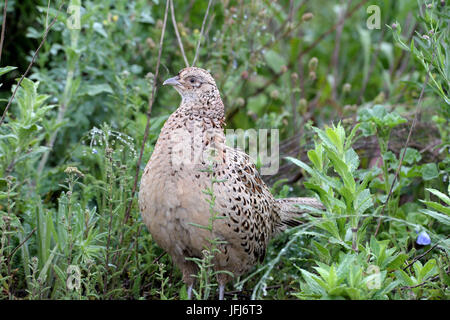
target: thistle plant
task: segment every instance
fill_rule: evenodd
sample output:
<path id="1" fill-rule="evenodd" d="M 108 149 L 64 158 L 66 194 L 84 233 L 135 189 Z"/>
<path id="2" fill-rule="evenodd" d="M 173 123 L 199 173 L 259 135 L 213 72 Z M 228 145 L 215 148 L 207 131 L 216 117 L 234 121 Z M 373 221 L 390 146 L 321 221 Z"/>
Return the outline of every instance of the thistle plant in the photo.
<path id="1" fill-rule="evenodd" d="M 345 247 L 349 248 L 346 242 L 350 238 L 352 251 L 358 251 L 361 238 L 365 230 L 360 225 L 363 215 L 373 204 L 371 192 L 367 187 L 371 177 L 370 173 L 365 175 L 361 181 L 356 180 L 359 158 L 351 146 L 354 141 L 359 125 L 355 126 L 347 137 L 342 124 L 324 129 L 313 128 L 319 139 L 315 144 L 315 149 L 308 151 L 308 156 L 312 164 L 312 167 L 296 158 L 286 158 L 303 169 L 311 176 L 310 181 L 304 183 L 306 187 L 317 192 L 326 209 L 322 221 L 318 221 L 318 227 L 329 232 L 333 240 Z M 338 176 L 331 175 L 331 168 Z"/>

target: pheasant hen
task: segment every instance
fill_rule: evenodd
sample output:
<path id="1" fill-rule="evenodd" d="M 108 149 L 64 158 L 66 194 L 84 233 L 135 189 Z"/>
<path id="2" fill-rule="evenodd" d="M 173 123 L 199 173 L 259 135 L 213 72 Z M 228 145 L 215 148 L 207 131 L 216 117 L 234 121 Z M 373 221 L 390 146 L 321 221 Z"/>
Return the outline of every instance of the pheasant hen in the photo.
<path id="1" fill-rule="evenodd" d="M 198 270 L 195 262 L 185 259 L 191 257 L 202 257 L 202 251 L 211 245 L 210 239 L 221 240 L 213 260 L 215 270 L 226 270 L 237 276 L 246 273 L 256 264 L 263 261 L 267 245 L 272 238 L 290 226 L 294 226 L 300 223 L 299 218 L 304 211 L 298 208 L 298 204 L 321 208 L 322 204 L 314 198 L 299 198 L 275 199 L 261 178 L 253 162 L 248 155 L 237 149 L 229 147 L 225 144 L 224 123 L 224 106 L 214 79 L 205 69 L 189 67 L 180 71 L 177 76 L 166 80 L 163 84 L 173 86 L 182 97 L 181 105 L 168 119 L 163 127 L 151 157 L 142 174 L 139 193 L 139 205 L 143 220 L 156 243 L 171 255 L 174 262 L 183 272 L 183 280 L 188 286 L 188 298 L 191 298 L 194 281 Z M 213 211 L 221 218 L 214 220 L 212 232 L 197 225 L 209 225 L 211 216 L 210 204 L 205 191 L 212 186 L 215 198 Z M 217 278 L 219 285 L 219 299 L 224 299 L 224 286 L 231 278 L 229 273 L 219 272 Z M 211 184 L 212 179 L 217 182 Z"/>

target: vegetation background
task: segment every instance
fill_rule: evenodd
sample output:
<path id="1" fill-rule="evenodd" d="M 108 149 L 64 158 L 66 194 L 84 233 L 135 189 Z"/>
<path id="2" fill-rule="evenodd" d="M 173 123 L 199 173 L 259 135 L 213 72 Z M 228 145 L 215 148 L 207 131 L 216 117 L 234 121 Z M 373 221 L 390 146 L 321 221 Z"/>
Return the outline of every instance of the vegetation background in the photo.
<path id="1" fill-rule="evenodd" d="M 449 295 L 450 156 L 449 121 L 450 108 L 449 91 L 450 58 L 448 0 L 400 1 L 377 0 L 319 1 L 278 0 L 173 1 L 173 14 L 168 2 L 161 0 L 118 0 L 88 1 L 2 0 L 0 59 L 1 92 L 0 153 L 0 298 L 4 299 L 186 299 L 186 289 L 170 259 L 153 241 L 142 222 L 136 202 L 139 177 L 149 158 L 163 123 L 179 104 L 179 97 L 172 89 L 160 88 L 162 81 L 192 62 L 198 51 L 197 66 L 209 69 L 216 79 L 226 107 L 227 128 L 279 128 L 282 154 L 280 173 L 264 178 L 278 197 L 316 195 L 325 205 L 327 210 L 305 217 L 305 223 L 272 241 L 265 262 L 227 287 L 226 299 L 447 299 Z M 206 299 L 216 298 L 216 284 L 207 258 L 199 261 L 202 267 L 196 297 Z"/>

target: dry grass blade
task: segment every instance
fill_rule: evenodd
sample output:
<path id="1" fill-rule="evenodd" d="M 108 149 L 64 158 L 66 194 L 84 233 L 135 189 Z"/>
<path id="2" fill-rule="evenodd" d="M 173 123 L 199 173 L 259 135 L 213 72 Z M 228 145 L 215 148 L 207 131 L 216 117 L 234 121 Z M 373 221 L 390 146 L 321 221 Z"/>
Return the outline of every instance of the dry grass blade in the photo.
<path id="1" fill-rule="evenodd" d="M 4 41 L 4 38 L 6 26 L 6 18 L 7 6 L 8 2 L 9 1 L 5 0 L 4 4 L 3 17 L 2 26 L 0 42 L 0 61 L 1 61 L 3 45 Z"/>
<path id="2" fill-rule="evenodd" d="M 155 74 L 154 79 L 153 88 L 150 96 L 149 97 L 147 115 L 147 119 L 145 131 L 142 143 L 138 160 L 136 167 L 136 171 L 134 181 L 131 197 L 128 204 L 124 219 L 124 225 L 127 222 L 130 214 L 133 202 L 134 196 L 136 192 L 139 173 L 141 163 L 145 145 L 149 134 L 150 124 L 150 118 L 157 88 L 156 83 L 158 78 L 164 37 L 166 27 L 167 19 L 169 4 L 171 0 L 167 0 L 166 5 L 163 24 L 159 46 L 159 49 Z"/>
<path id="3" fill-rule="evenodd" d="M 385 208 L 388 203 L 393 192 L 393 189 L 399 174 L 406 153 L 406 149 L 408 148 L 412 133 L 416 125 L 418 116 L 423 98 L 424 92 L 429 80 L 429 74 L 428 72 L 420 94 L 416 109 L 412 123 L 404 146 L 398 167 L 395 173 L 393 181 L 392 181 L 388 195 L 383 205 L 378 222 L 378 223 L 374 234 L 375 238 L 379 231 L 381 224 L 381 218 L 384 214 Z"/>
<path id="4" fill-rule="evenodd" d="M 202 24 L 200 33 L 196 48 L 196 50 L 192 66 L 195 66 L 195 64 L 197 60 L 199 52 L 200 45 L 203 37 L 204 29 L 205 25 L 208 15 L 210 7 L 212 3 L 212 0 L 209 0 L 207 8 L 205 14 Z"/>
<path id="5" fill-rule="evenodd" d="M 184 49 L 180 35 L 178 30 L 177 23 L 175 18 L 175 14 L 174 9 L 173 0 L 170 0 L 171 16 L 173 25 L 178 43 L 184 60 L 186 67 L 189 67 L 189 65 Z"/>
<path id="6" fill-rule="evenodd" d="M 23 246 L 31 237 L 35 232 L 37 229 L 37 227 L 35 227 L 26 237 L 26 238 L 21 241 L 11 252 L 8 256 L 7 259 L 8 262 L 12 260 L 11 259 L 19 248 Z"/>

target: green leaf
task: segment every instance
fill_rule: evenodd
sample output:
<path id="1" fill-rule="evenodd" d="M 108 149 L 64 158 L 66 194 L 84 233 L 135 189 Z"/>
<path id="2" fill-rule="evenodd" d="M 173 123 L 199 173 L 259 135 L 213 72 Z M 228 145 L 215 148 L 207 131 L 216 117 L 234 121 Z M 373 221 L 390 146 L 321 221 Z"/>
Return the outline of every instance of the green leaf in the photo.
<path id="1" fill-rule="evenodd" d="M 359 158 L 357 154 L 354 150 L 355 149 L 351 148 L 347 150 L 345 154 L 345 161 L 348 165 L 349 169 L 351 173 L 355 172 L 355 171 L 359 166 Z"/>
<path id="2" fill-rule="evenodd" d="M 326 127 L 325 132 L 327 136 L 333 144 L 336 149 L 337 149 L 339 154 L 342 154 L 344 149 L 344 144 L 342 140 L 340 135 L 338 134 L 338 130 L 334 130 L 331 128 L 327 128 Z"/>
<path id="3" fill-rule="evenodd" d="M 326 289 L 327 291 L 331 289 L 334 286 L 330 286 L 329 281 L 330 274 L 329 267 L 325 265 L 321 266 L 315 267 L 314 268 L 319 274 L 321 278 L 320 281 L 321 279 L 320 285 Z"/>
<path id="4" fill-rule="evenodd" d="M 407 122 L 407 120 L 399 115 L 393 112 L 390 112 L 392 113 L 388 113 L 384 118 L 383 121 L 388 127 L 392 128 L 400 124 Z"/>
<path id="5" fill-rule="evenodd" d="M 380 250 L 380 246 L 378 242 L 374 236 L 372 235 L 370 239 L 370 249 L 375 256 L 378 256 Z"/>
<path id="6" fill-rule="evenodd" d="M 360 129 L 361 123 L 357 123 L 353 128 L 351 132 L 346 140 L 344 149 L 346 150 L 349 149 L 352 144 L 356 141 L 358 137 L 357 136 L 355 140 L 356 132 Z"/>
<path id="7" fill-rule="evenodd" d="M 328 220 L 322 221 L 318 223 L 318 227 L 322 229 L 327 231 L 338 240 L 342 240 L 339 233 L 339 230 L 336 224 L 336 222 L 333 218 L 333 220 Z"/>
<path id="8" fill-rule="evenodd" d="M 375 121 L 376 123 L 381 125 L 384 119 L 387 114 L 387 112 L 384 106 L 383 105 L 377 104 L 372 107 L 372 109 L 370 109 L 370 113 L 372 117 L 371 119 Z"/>
<path id="9" fill-rule="evenodd" d="M 272 50 L 267 50 L 264 56 L 266 61 L 268 65 L 274 72 L 278 73 L 280 72 L 282 67 L 286 65 L 287 65 L 286 60 L 285 58 L 276 52 Z"/>
<path id="10" fill-rule="evenodd" d="M 325 294 L 325 290 L 327 289 L 325 282 L 315 275 L 305 270 L 301 269 L 300 268 L 303 277 L 309 287 L 309 288 L 313 293 L 322 295 Z"/>
<path id="11" fill-rule="evenodd" d="M 446 215 L 430 210 L 426 209 L 419 209 L 420 212 L 432 217 L 433 218 L 446 225 L 450 225 L 450 217 Z"/>
<path id="12" fill-rule="evenodd" d="M 423 266 L 421 262 L 420 261 L 416 261 L 413 265 L 413 268 L 416 276 L 417 278 L 420 274 L 423 268 Z M 416 282 L 420 282 L 420 279 L 417 279 Z"/>
<path id="13" fill-rule="evenodd" d="M 314 172 L 312 168 L 300 160 L 297 159 L 292 157 L 284 157 L 289 161 L 290 161 L 296 165 L 300 167 L 310 174 L 312 177 L 314 174 Z"/>
<path id="14" fill-rule="evenodd" d="M 152 16 L 151 7 L 147 7 L 147 6 L 142 9 L 138 22 L 152 24 L 154 24 L 154 19 Z"/>
<path id="15" fill-rule="evenodd" d="M 359 193 L 358 194 L 354 202 L 354 208 L 357 215 L 362 215 L 366 210 L 372 206 L 373 206 L 373 203 L 369 189 L 365 189 Z"/>
<path id="16" fill-rule="evenodd" d="M 379 293 L 379 295 L 385 295 L 387 294 L 393 290 L 402 283 L 400 282 L 402 281 L 396 280 L 394 281 L 393 281 L 388 285 L 382 289 Z"/>
<path id="17" fill-rule="evenodd" d="M 329 250 L 316 241 L 313 240 L 312 242 L 313 244 L 316 248 L 318 252 L 320 257 L 326 262 L 328 263 L 331 259 L 331 256 Z"/>
<path id="18" fill-rule="evenodd" d="M 439 203 L 431 201 L 426 201 L 420 200 L 421 202 L 425 204 L 429 207 L 433 209 L 437 210 L 440 212 L 450 216 L 450 207 L 448 207 L 444 206 Z"/>
<path id="19" fill-rule="evenodd" d="M 403 286 L 411 286 L 415 285 L 415 281 L 412 279 L 410 277 L 405 271 L 401 270 L 397 270 L 393 273 L 397 276 L 395 277 L 400 281 Z"/>
<path id="20" fill-rule="evenodd" d="M 424 164 L 421 169 L 422 177 L 423 179 L 427 181 L 437 178 L 439 175 L 439 173 L 437 167 L 435 163 L 426 163 L 428 164 Z"/>
<path id="21" fill-rule="evenodd" d="M 401 253 L 397 255 L 394 260 L 391 261 L 387 266 L 388 271 L 396 270 L 397 269 L 401 267 L 405 262 L 408 257 L 408 255 L 404 253 Z"/>
<path id="22" fill-rule="evenodd" d="M 348 295 L 350 299 L 355 300 L 360 300 L 361 298 L 361 294 L 359 289 L 352 287 L 345 287 L 344 290 L 344 292 Z"/>
<path id="23" fill-rule="evenodd" d="M 337 148 L 324 131 L 318 128 L 314 127 L 311 128 L 316 132 L 316 133 L 319 137 L 324 145 L 324 147 L 327 147 L 332 150 L 336 152 L 337 152 Z"/>
<path id="24" fill-rule="evenodd" d="M 92 27 L 95 32 L 96 32 L 105 38 L 109 37 L 108 36 L 108 35 L 103 27 L 103 24 L 99 22 L 94 22 Z"/>
<path id="25" fill-rule="evenodd" d="M 180 288 L 179 293 L 180 300 L 188 300 L 188 296 L 186 286 L 184 283 L 183 286 Z"/>
<path id="26" fill-rule="evenodd" d="M 80 95 L 82 95 L 86 94 L 90 96 L 94 96 L 101 93 L 105 92 L 108 93 L 113 94 L 113 91 L 109 84 L 105 83 L 103 84 L 94 84 L 88 85 L 81 89 L 81 91 Z"/>
<path id="27" fill-rule="evenodd" d="M 350 265 L 348 277 L 349 286 L 354 287 L 359 287 L 362 279 L 363 271 L 360 265 L 358 264 L 354 264 Z"/>
<path id="28" fill-rule="evenodd" d="M 17 69 L 17 67 L 11 66 L 8 66 L 0 68 L 0 76 L 13 70 Z"/>
<path id="29" fill-rule="evenodd" d="M 448 205 L 450 206 L 450 197 L 449 197 L 443 193 L 435 189 L 430 188 L 426 188 L 426 190 L 433 194 L 443 201 Z M 449 186 L 450 188 L 450 183 Z"/>
<path id="30" fill-rule="evenodd" d="M 363 137 L 368 137 L 376 134 L 377 133 L 377 129 L 375 124 L 371 122 L 362 122 L 360 128 Z"/>
<path id="31" fill-rule="evenodd" d="M 308 157 L 313 164 L 316 169 L 322 172 L 323 170 L 323 148 L 321 144 L 317 144 L 315 150 L 309 150 L 307 153 Z"/>
<path id="32" fill-rule="evenodd" d="M 337 268 L 336 272 L 339 279 L 343 279 L 346 278 L 350 271 L 350 268 L 354 265 L 353 262 L 355 261 L 356 257 L 357 256 L 352 253 L 349 253 L 344 256 L 344 258 L 340 262 Z"/>
<path id="33" fill-rule="evenodd" d="M 334 288 L 336 287 L 338 283 L 338 279 L 335 267 L 333 264 L 330 268 L 328 275 L 328 277 L 327 281 L 330 289 Z"/>
<path id="34" fill-rule="evenodd" d="M 427 262 L 420 271 L 421 272 L 417 275 L 416 273 L 416 276 L 420 279 L 419 281 L 425 280 L 431 276 L 435 275 L 437 272 L 437 270 L 435 270 L 436 262 L 436 260 L 435 259 L 431 259 L 427 261 Z"/>
<path id="35" fill-rule="evenodd" d="M 47 272 L 49 271 L 50 265 L 51 264 L 56 253 L 56 251 L 58 247 L 58 245 L 55 245 L 53 249 L 52 249 L 48 258 L 40 272 L 38 277 L 40 281 L 45 282 L 47 277 Z"/>
<path id="36" fill-rule="evenodd" d="M 404 162 L 411 165 L 420 161 L 422 157 L 418 150 L 411 148 L 408 147 L 406 150 L 404 158 Z M 404 152 L 402 148 L 401 154 Z"/>
<path id="37" fill-rule="evenodd" d="M 394 153 L 390 151 L 386 151 L 388 152 L 385 152 L 382 156 L 384 162 L 396 163 L 397 159 Z"/>
<path id="38" fill-rule="evenodd" d="M 344 185 L 349 189 L 352 194 L 353 192 L 354 194 L 356 185 L 355 186 L 355 181 L 350 171 L 348 166 L 344 161 L 340 159 L 336 153 L 326 148 L 327 149 L 327 153 L 329 157 L 333 164 L 333 166 L 336 172 L 340 175 L 344 182 Z"/>
<path id="39" fill-rule="evenodd" d="M 308 189 L 314 191 L 318 193 L 320 198 L 324 203 L 326 206 L 326 202 L 330 203 L 331 199 L 333 199 L 326 190 L 325 190 L 319 185 L 313 183 L 305 182 L 304 181 L 304 186 Z"/>

